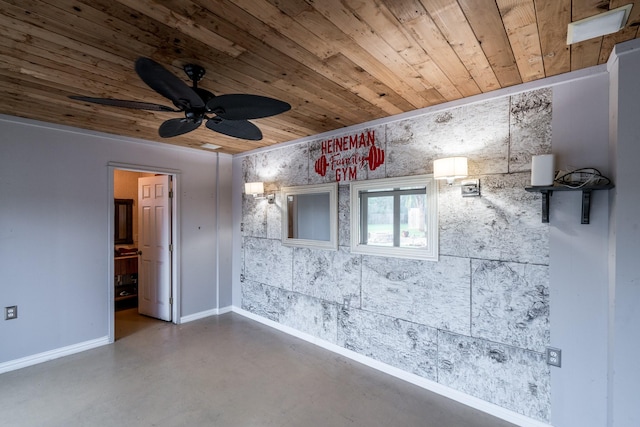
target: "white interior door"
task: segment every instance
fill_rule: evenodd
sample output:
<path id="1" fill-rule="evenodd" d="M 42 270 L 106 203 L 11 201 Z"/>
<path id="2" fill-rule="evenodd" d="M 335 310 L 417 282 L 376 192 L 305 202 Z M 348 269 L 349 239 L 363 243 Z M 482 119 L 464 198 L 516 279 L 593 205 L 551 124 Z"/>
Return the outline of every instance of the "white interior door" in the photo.
<path id="1" fill-rule="evenodd" d="M 170 226 L 171 222 L 170 177 L 166 175 L 138 178 L 138 220 L 139 248 L 142 253 L 139 257 L 138 302 L 138 313 L 171 322 L 171 275 Z"/>

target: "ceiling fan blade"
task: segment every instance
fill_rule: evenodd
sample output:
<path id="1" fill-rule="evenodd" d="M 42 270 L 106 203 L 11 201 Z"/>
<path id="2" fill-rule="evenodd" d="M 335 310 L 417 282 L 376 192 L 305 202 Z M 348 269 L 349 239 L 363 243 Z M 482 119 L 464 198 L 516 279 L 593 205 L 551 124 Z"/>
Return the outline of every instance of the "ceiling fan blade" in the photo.
<path id="1" fill-rule="evenodd" d="M 149 58 L 141 57 L 136 60 L 135 69 L 142 80 L 150 87 L 160 94 L 171 100 L 176 106 L 182 110 L 197 109 L 206 107 L 204 103 L 197 93 L 179 78 L 167 70 L 161 65 Z"/>
<path id="2" fill-rule="evenodd" d="M 145 110 L 158 111 L 177 112 L 181 111 L 173 108 L 158 104 L 126 100 L 103 98 L 99 98 L 80 96 L 69 96 L 69 98 L 76 100 L 111 106 Z"/>
<path id="3" fill-rule="evenodd" d="M 257 95 L 243 94 L 228 94 L 217 96 L 207 102 L 207 108 L 226 120 L 239 120 L 254 119 L 276 115 L 287 111 L 291 109 L 290 104 L 276 99 Z"/>
<path id="4" fill-rule="evenodd" d="M 172 137 L 180 135 L 187 133 L 196 129 L 201 125 L 201 121 L 195 121 L 182 118 L 178 118 L 172 119 L 163 122 L 159 129 L 159 135 L 164 138 Z"/>
<path id="5" fill-rule="evenodd" d="M 214 131 L 233 137 L 250 140 L 262 140 L 262 133 L 258 127 L 249 121 L 243 120 L 223 120 L 219 118 L 208 119 L 206 127 Z"/>

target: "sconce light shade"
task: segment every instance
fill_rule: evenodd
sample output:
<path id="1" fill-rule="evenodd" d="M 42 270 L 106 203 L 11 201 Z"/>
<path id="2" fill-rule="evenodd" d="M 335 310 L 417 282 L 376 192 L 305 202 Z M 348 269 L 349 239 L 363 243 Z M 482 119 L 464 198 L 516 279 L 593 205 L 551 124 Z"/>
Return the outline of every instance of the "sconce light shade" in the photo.
<path id="1" fill-rule="evenodd" d="M 433 164 L 433 173 L 434 179 L 446 179 L 450 183 L 455 179 L 467 177 L 468 175 L 468 163 L 466 157 L 450 157 L 435 160 Z"/>
<path id="2" fill-rule="evenodd" d="M 245 183 L 245 194 L 252 195 L 255 197 L 264 194 L 264 186 L 263 182 L 247 182 L 249 183 Z"/>

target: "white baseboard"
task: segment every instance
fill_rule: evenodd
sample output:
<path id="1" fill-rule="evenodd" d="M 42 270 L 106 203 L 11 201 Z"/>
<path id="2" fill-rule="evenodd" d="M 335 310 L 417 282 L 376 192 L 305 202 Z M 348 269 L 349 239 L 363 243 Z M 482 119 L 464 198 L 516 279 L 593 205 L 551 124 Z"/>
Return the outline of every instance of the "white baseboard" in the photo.
<path id="1" fill-rule="evenodd" d="M 13 360 L 0 363 L 0 374 L 11 371 L 34 365 L 69 355 L 92 349 L 104 345 L 110 344 L 109 337 L 105 337 L 76 344 Z M 185 323 L 211 316 L 224 314 L 233 311 L 233 306 L 229 306 L 221 308 L 209 310 L 197 313 L 180 318 L 180 323 Z"/>
<path id="2" fill-rule="evenodd" d="M 208 317 L 216 315 L 218 315 L 218 309 L 216 308 L 217 309 L 213 309 L 200 312 L 185 316 L 181 317 L 180 320 L 180 324 L 191 322 L 197 320 Z"/>
<path id="3" fill-rule="evenodd" d="M 200 312 L 185 316 L 180 318 L 180 324 L 186 323 L 208 317 L 217 315 L 221 315 L 233 311 L 231 306 L 226 307 L 213 309 Z"/>
<path id="4" fill-rule="evenodd" d="M 218 309 L 218 314 L 220 315 L 232 312 L 233 310 L 233 306 L 226 306 L 228 307 L 223 307 Z"/>
<path id="5" fill-rule="evenodd" d="M 423 388 L 504 420 L 523 427 L 548 427 L 551 425 L 533 419 L 480 399 L 442 385 L 438 383 L 389 365 L 326 341 L 257 315 L 233 305 L 233 312 L 286 333 L 353 360 Z"/>
<path id="6" fill-rule="evenodd" d="M 64 347 L 29 356 L 2 363 L 0 363 L 0 374 L 11 371 L 34 365 L 62 357 L 99 347 L 110 343 L 108 337 L 106 336 L 101 338 L 96 339 Z"/>

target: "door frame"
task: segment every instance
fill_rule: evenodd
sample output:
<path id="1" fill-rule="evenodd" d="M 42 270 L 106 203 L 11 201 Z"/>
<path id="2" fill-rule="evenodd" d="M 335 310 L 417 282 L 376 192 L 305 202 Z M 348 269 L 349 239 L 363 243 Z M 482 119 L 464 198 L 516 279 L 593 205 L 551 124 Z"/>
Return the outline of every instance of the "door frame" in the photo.
<path id="1" fill-rule="evenodd" d="M 175 169 L 113 162 L 108 162 L 108 236 L 108 287 L 107 291 L 108 299 L 108 338 L 110 343 L 115 342 L 115 313 L 114 246 L 114 226 L 113 222 L 114 214 L 114 173 L 116 169 L 133 172 L 157 173 L 171 176 L 173 196 L 171 206 L 171 241 L 173 245 L 171 264 L 172 323 L 179 324 L 180 314 L 180 290 L 179 275 L 180 246 L 175 242 L 179 242 L 180 232 L 179 226 L 180 222 L 180 193 L 179 189 L 181 172 Z"/>

